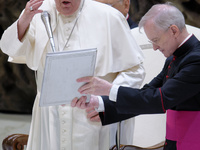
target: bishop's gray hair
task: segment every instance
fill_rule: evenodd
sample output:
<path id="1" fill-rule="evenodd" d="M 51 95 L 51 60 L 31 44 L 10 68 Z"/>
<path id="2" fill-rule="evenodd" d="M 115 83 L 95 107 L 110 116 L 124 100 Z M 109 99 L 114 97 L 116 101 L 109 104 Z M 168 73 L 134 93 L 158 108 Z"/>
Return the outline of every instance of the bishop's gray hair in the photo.
<path id="1" fill-rule="evenodd" d="M 163 30 L 167 30 L 171 25 L 175 25 L 182 31 L 183 28 L 185 28 L 185 20 L 183 15 L 179 9 L 178 9 L 169 2 L 168 2 L 164 4 L 157 4 L 151 7 L 151 8 L 142 18 L 139 23 L 139 28 L 140 30 L 144 26 L 147 21 L 152 19 L 157 27 L 158 27 Z"/>

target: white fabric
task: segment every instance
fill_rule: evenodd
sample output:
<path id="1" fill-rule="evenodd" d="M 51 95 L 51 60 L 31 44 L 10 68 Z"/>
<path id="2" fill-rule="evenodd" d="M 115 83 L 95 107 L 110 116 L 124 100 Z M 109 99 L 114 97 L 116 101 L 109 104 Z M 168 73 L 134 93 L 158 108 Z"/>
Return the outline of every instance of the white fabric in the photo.
<path id="1" fill-rule="evenodd" d="M 158 144 L 162 144 L 165 140 L 166 115 L 164 114 L 155 114 L 151 115 L 140 115 L 125 121 L 130 123 L 126 125 L 122 128 L 122 133 L 126 133 L 127 134 L 129 130 L 129 136 L 132 141 L 128 141 L 134 145 L 142 147 L 151 147 Z M 147 83 L 148 83 L 161 71 L 164 64 L 166 58 L 164 57 L 162 53 L 158 51 L 154 51 L 151 44 L 148 41 L 148 39 L 145 34 L 143 30 L 141 29 L 142 32 L 139 32 L 139 28 L 138 27 L 131 30 L 132 34 L 142 49 L 145 56 L 144 65 L 146 73 L 146 75 L 143 83 L 142 86 Z M 109 99 L 114 102 L 116 102 L 117 94 L 119 86 L 114 84 L 111 89 L 109 96 Z M 104 105 L 102 101 L 104 100 L 100 99 L 99 98 L 100 103 L 99 110 L 104 110 Z M 120 143 L 126 143 L 127 140 L 123 141 L 127 136 L 122 138 L 122 142 Z M 134 127 L 135 128 L 131 128 L 130 125 Z"/>
<path id="2" fill-rule="evenodd" d="M 32 119 L 28 143 L 27 150 L 81 150 L 105 150 L 109 148 L 110 139 L 115 139 L 115 135 L 109 135 L 109 126 L 102 127 L 100 123 L 92 123 L 87 119 L 85 110 L 63 106 L 39 107 L 39 102 L 41 86 L 45 62 L 46 53 L 51 51 L 50 45 L 46 31 L 39 14 L 37 14 L 33 19 L 25 36 L 22 43 L 18 40 L 17 31 L 17 21 L 10 27 L 6 30 L 2 37 L 0 45 L 3 52 L 9 55 L 9 61 L 16 63 L 26 63 L 30 69 L 37 71 L 37 94 L 33 108 Z M 117 84 L 134 83 L 131 85 L 140 85 L 145 74 L 139 75 L 137 69 L 142 65 L 143 57 L 139 47 L 133 38 L 126 20 L 121 13 L 110 7 L 90 0 L 86 0 L 81 14 L 71 38 L 69 42 L 69 46 L 64 50 L 72 50 L 92 48 L 97 48 L 98 51 L 95 71 L 95 75 Z M 67 18 L 65 28 L 61 33 L 59 28 L 62 24 L 61 21 L 66 21 L 61 19 L 55 8 L 54 0 L 45 0 L 42 5 L 41 9 L 46 10 L 50 13 L 52 29 L 54 34 L 55 41 L 57 41 L 63 37 L 67 39 L 73 25 L 76 14 Z M 127 76 L 137 77 L 135 79 L 129 78 L 128 81 L 122 79 Z M 62 44 L 59 40 L 59 45 Z"/>
<path id="3" fill-rule="evenodd" d="M 135 67 L 131 70 L 127 70 L 126 72 L 121 72 L 113 82 L 113 84 L 118 85 L 126 86 L 136 88 L 140 88 L 141 85 L 145 76 L 145 74 L 143 64 L 141 64 Z M 125 120 L 121 122 L 120 137 L 120 143 L 125 145 L 129 145 L 132 144 L 133 139 L 134 129 L 135 118 L 131 118 L 126 120 Z M 116 122 L 115 124 L 112 124 L 112 128 L 110 130 L 110 145 L 115 145 L 116 143 L 116 141 L 114 137 L 116 136 L 116 131 L 118 130 L 118 126 Z"/>
<path id="4" fill-rule="evenodd" d="M 165 125 L 166 127 L 165 120 L 166 122 L 165 114 L 157 114 L 155 115 L 142 115 L 135 117 L 134 127 L 132 144 L 137 146 L 144 147 L 149 147 L 162 143 L 165 139 Z M 152 47 L 152 44 L 148 42 L 148 38 L 146 36 L 142 28 L 140 33 L 138 27 L 131 30 L 132 34 L 141 48 L 145 57 L 144 63 L 144 67 L 146 72 L 146 75 L 144 80 L 142 86 L 147 83 L 148 83 L 161 71 L 164 64 L 166 58 L 164 57 L 162 53 L 158 51 L 154 51 Z"/>
<path id="5" fill-rule="evenodd" d="M 112 83 L 114 84 L 111 89 L 109 97 L 109 99 L 114 101 L 115 102 L 116 102 L 118 87 L 119 89 L 119 85 L 132 87 L 135 88 L 139 88 L 144 78 L 145 74 L 144 70 L 143 65 L 139 65 L 138 67 L 135 67 L 136 70 L 133 75 L 133 73 L 121 73 L 121 77 L 120 75 L 118 79 L 117 77 L 117 80 L 125 81 L 117 84 L 116 80 Z M 131 118 L 121 122 L 120 137 L 120 143 L 126 145 L 131 145 L 133 140 L 135 118 Z M 115 138 L 113 138 L 116 134 L 117 129 L 118 131 L 118 127 L 117 123 L 113 124 L 112 125 L 111 131 L 110 141 L 111 145 L 115 145 L 116 143 Z M 98 97 L 99 102 L 99 106 L 97 109 L 98 112 L 102 112 L 105 110 L 103 101 L 101 97 Z M 143 76 L 142 78 L 140 77 Z M 126 82 L 128 81 L 129 83 Z M 127 80 L 124 80 L 125 79 Z"/>
<path id="6" fill-rule="evenodd" d="M 117 98 L 118 88 L 119 90 L 119 85 L 113 85 L 110 91 L 109 97 L 109 101 L 110 100 L 114 102 L 116 102 Z"/>
<path id="7" fill-rule="evenodd" d="M 200 39 L 200 28 L 189 25 L 186 25 L 187 30 L 190 34 L 194 34 L 197 38 L 199 41 Z"/>
<path id="8" fill-rule="evenodd" d="M 101 96 L 98 96 L 99 106 L 99 107 L 94 109 L 98 112 L 104 112 L 105 109 L 103 100 Z"/>

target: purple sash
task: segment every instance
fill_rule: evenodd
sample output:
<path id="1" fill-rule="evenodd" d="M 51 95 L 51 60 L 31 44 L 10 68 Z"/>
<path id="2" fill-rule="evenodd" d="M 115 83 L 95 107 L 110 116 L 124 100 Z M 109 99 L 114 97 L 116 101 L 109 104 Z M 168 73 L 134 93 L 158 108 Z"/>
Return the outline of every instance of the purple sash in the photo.
<path id="1" fill-rule="evenodd" d="M 177 150 L 200 150 L 200 111 L 181 111 L 167 110 L 167 116 L 166 133 L 166 137 L 168 140 L 177 141 Z"/>

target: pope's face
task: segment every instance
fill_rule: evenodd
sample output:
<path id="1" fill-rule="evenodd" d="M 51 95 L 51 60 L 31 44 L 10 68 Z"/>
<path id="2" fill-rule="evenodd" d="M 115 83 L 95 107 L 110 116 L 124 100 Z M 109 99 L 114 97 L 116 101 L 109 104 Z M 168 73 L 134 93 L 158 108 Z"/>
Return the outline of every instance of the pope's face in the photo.
<path id="1" fill-rule="evenodd" d="M 81 0 L 55 0 L 56 5 L 56 9 L 62 14 L 67 16 L 72 15 L 75 11 L 76 13 L 76 11 L 79 7 Z"/>

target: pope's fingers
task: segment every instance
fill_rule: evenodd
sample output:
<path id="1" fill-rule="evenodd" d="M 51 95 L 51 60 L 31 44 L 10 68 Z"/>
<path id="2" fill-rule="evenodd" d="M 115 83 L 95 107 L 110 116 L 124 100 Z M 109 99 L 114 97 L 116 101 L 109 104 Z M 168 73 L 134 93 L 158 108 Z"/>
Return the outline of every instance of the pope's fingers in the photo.
<path id="1" fill-rule="evenodd" d="M 31 12 L 38 13 L 43 11 L 39 10 L 38 9 L 42 4 L 44 0 L 32 0 L 33 1 L 29 1 L 27 4 L 26 9 L 27 9 Z"/>
<path id="2" fill-rule="evenodd" d="M 76 107 L 81 108 L 85 108 L 86 106 L 85 107 L 86 103 L 84 102 L 86 102 L 85 98 L 81 97 L 76 103 Z"/>
<path id="3" fill-rule="evenodd" d="M 92 121 L 95 122 L 100 122 L 101 121 L 99 115 L 97 115 L 89 119 Z"/>
<path id="4" fill-rule="evenodd" d="M 42 5 L 43 1 L 36 1 L 38 2 L 34 3 L 32 7 L 36 10 Z"/>
<path id="5" fill-rule="evenodd" d="M 31 0 L 28 2 L 30 6 L 33 5 L 41 3 L 43 3 L 44 0 Z"/>
<path id="6" fill-rule="evenodd" d="M 93 107 L 88 107 L 86 110 L 87 114 L 88 113 L 92 111 L 96 109 Z"/>
<path id="7" fill-rule="evenodd" d="M 85 96 L 83 96 L 78 100 L 81 101 L 80 108 L 85 109 L 87 107 L 88 103 L 86 103 L 87 97 Z"/>
<path id="8" fill-rule="evenodd" d="M 85 109 L 87 106 L 87 104 L 82 102 L 80 106 L 81 109 Z"/>
<path id="9" fill-rule="evenodd" d="M 40 1 L 45 1 L 43 0 L 29 0 L 29 2 Z"/>
<path id="10" fill-rule="evenodd" d="M 76 107 L 76 106 L 78 99 L 77 97 L 75 98 L 71 101 L 71 105 L 72 107 Z"/>
<path id="11" fill-rule="evenodd" d="M 97 113 L 93 107 L 93 111 L 92 109 L 89 113 L 88 111 L 87 117 L 90 118 L 94 117 L 94 116 L 98 115 L 98 111 Z"/>

